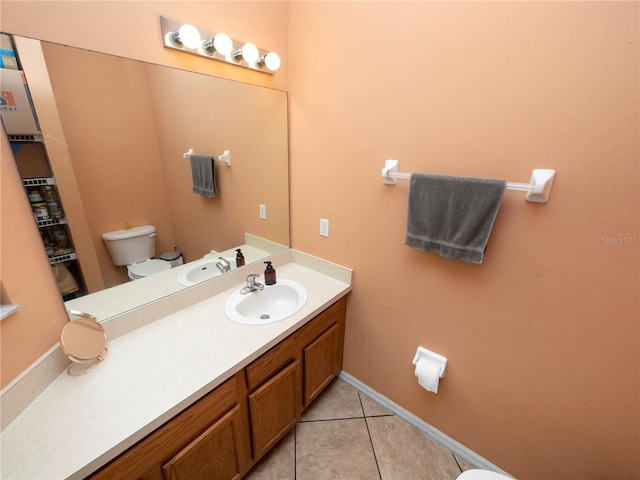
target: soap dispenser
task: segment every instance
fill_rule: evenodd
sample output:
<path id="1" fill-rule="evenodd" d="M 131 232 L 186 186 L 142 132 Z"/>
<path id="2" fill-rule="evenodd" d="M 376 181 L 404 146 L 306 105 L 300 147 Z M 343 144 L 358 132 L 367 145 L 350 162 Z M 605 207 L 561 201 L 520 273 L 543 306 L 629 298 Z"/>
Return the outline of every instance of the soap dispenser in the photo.
<path id="1" fill-rule="evenodd" d="M 276 271 L 272 266 L 271 261 L 265 261 L 267 262 L 263 262 L 268 265 L 267 266 L 264 273 L 265 280 L 265 284 L 268 285 L 272 285 L 276 284 Z"/>
<path id="2" fill-rule="evenodd" d="M 237 254 L 236 257 L 236 267 L 240 267 L 245 265 L 245 259 L 241 250 L 242 249 L 236 249 Z"/>

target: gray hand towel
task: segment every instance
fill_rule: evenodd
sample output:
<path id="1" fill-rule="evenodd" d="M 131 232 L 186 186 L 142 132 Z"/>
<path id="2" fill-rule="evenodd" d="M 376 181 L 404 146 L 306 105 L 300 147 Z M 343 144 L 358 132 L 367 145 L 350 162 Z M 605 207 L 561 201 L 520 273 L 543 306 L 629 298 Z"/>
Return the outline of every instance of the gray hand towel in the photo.
<path id="1" fill-rule="evenodd" d="M 419 250 L 435 253 L 444 257 L 478 264 L 482 262 L 486 246 L 506 185 L 506 181 L 500 180 L 459 177 L 413 173 L 410 180 L 406 244 Z"/>
<path id="2" fill-rule="evenodd" d="M 193 185 L 193 192 L 210 198 L 215 197 L 217 193 L 217 190 L 215 176 L 214 157 L 210 156 L 195 155 L 191 154 L 190 157 Z"/>

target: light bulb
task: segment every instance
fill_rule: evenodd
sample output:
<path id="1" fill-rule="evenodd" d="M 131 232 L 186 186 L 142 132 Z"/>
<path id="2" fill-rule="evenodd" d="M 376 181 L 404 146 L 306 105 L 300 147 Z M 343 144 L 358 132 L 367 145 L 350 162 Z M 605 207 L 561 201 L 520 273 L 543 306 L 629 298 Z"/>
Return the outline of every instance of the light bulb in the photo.
<path id="1" fill-rule="evenodd" d="M 215 50 L 222 55 L 226 56 L 230 53 L 233 47 L 233 42 L 231 38 L 227 34 L 223 33 L 218 33 L 220 34 L 216 34 L 213 40 L 213 45 Z"/>
<path id="2" fill-rule="evenodd" d="M 250 43 L 245 43 L 242 48 L 242 55 L 243 59 L 249 63 L 253 63 L 257 61 L 259 57 L 259 53 L 258 49 L 254 44 Z"/>
<path id="3" fill-rule="evenodd" d="M 278 54 L 274 52 L 270 52 L 265 55 L 264 59 L 264 63 L 269 70 L 274 71 L 278 70 L 281 66 L 281 62 L 280 58 Z"/>
<path id="4" fill-rule="evenodd" d="M 192 25 L 188 24 L 183 24 L 179 29 L 177 33 L 177 40 L 183 45 L 187 48 L 193 49 L 198 47 L 201 41 L 200 34 L 197 28 Z"/>

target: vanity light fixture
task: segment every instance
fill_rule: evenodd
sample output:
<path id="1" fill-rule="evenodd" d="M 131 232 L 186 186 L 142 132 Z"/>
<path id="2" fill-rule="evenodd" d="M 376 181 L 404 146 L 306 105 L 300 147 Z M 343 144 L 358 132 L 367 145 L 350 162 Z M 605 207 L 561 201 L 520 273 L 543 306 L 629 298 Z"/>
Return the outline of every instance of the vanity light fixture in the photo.
<path id="1" fill-rule="evenodd" d="M 277 53 L 260 49 L 255 44 L 248 42 L 240 42 L 232 39 L 229 35 L 220 32 L 214 33 L 195 26 L 161 16 L 160 21 L 164 47 L 185 52 L 215 60 L 270 74 L 272 74 L 280 68 L 281 60 Z"/>

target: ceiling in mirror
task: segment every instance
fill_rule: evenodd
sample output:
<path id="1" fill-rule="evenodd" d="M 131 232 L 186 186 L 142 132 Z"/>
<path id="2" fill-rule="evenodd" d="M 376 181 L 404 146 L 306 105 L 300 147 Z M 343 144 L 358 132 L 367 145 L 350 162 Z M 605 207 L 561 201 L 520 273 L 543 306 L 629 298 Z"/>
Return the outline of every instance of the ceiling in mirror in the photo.
<path id="1" fill-rule="evenodd" d="M 102 289 L 116 289 L 120 298 L 128 297 L 122 308 L 130 309 L 184 288 L 175 280 L 164 288 L 145 288 L 140 282 L 148 282 L 152 277 L 130 281 L 125 268 L 114 266 L 102 237 L 103 233 L 144 225 L 152 225 L 156 228 L 155 255 L 178 250 L 187 263 L 218 255 L 228 258 L 241 246 L 248 264 L 289 246 L 289 219 L 287 101 L 286 92 L 55 44 L 41 42 L 41 55 L 18 51 L 27 80 L 49 85 L 50 96 L 42 87 L 32 91 L 37 116 L 42 128 L 45 145 L 81 270 L 90 295 L 71 302 L 82 302 L 72 307 L 91 312 L 91 303 Z M 190 148 L 195 154 L 217 156 L 228 150 L 232 159 L 231 166 L 214 161 L 217 193 L 213 199 L 194 194 L 190 161 L 184 155 Z M 176 278 L 179 266 L 170 274 Z M 44 70 L 48 79 L 39 78 Z"/>

